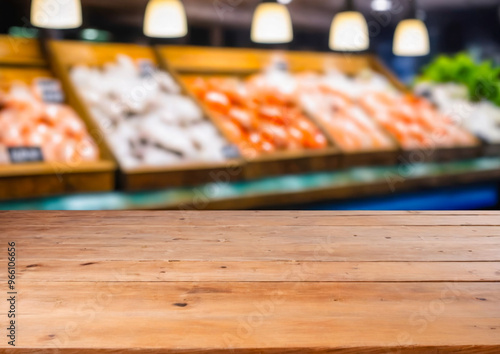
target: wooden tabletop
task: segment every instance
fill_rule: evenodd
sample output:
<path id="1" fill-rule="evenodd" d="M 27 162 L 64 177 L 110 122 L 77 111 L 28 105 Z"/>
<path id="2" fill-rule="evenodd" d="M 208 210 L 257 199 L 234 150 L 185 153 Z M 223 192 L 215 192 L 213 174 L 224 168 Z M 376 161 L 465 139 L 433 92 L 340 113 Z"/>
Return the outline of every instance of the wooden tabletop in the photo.
<path id="1" fill-rule="evenodd" d="M 492 212 L 198 212 L 171 212 L 0 212 L 0 299 L 0 352 L 9 352 L 5 330 L 8 326 L 7 277 L 7 242 L 16 242 L 16 353 L 94 353 L 314 353 L 500 353 L 500 213 Z"/>

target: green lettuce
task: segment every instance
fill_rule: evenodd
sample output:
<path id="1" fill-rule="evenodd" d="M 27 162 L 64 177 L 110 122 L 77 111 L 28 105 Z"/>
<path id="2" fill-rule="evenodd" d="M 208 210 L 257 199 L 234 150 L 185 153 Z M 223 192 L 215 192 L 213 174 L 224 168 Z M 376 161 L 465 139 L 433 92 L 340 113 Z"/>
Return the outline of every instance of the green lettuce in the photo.
<path id="1" fill-rule="evenodd" d="M 462 84 L 466 86 L 468 90 L 470 99 L 473 101 L 488 100 L 500 106 L 500 68 L 494 66 L 493 61 L 485 61 L 478 64 L 467 53 L 460 53 L 454 56 L 449 56 L 441 55 L 423 69 L 422 74 L 417 78 L 417 82 L 428 81 L 439 83 L 445 83 L 450 82 Z"/>

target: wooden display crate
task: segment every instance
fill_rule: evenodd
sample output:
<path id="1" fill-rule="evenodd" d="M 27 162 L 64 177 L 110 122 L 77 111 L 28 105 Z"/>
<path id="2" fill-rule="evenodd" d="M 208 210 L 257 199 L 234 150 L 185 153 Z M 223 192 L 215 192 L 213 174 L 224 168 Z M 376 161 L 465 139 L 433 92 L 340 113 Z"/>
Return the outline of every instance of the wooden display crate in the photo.
<path id="1" fill-rule="evenodd" d="M 14 37 L 6 35 L 0 35 L 0 65 L 7 65 L 16 67 L 23 66 L 27 66 L 44 67 L 48 65 L 42 53 L 41 46 L 38 40 L 34 39 L 22 38 Z"/>
<path id="2" fill-rule="evenodd" d="M 124 54 L 135 60 L 147 60 L 155 65 L 159 65 L 156 55 L 153 49 L 149 47 L 131 44 L 103 43 L 95 43 L 72 41 L 51 41 L 49 45 L 49 51 L 54 69 L 60 77 L 73 105 L 95 130 L 100 132 L 102 142 L 109 154 L 113 155 L 109 144 L 106 140 L 106 133 L 100 129 L 89 108 L 70 78 L 70 69 L 76 65 L 83 65 L 101 67 L 106 63 L 116 61 L 117 55 Z M 153 167 L 125 168 L 115 159 L 119 167 L 117 183 L 119 187 L 128 190 L 150 190 L 169 187 L 190 186 L 213 182 L 224 182 L 237 180 L 243 177 L 240 172 L 242 160 L 229 160 L 219 163 L 189 163 L 160 167 Z"/>
<path id="3" fill-rule="evenodd" d="M 68 193 L 97 192 L 113 190 L 115 179 L 114 175 L 115 165 L 106 153 L 101 150 L 101 160 L 93 162 L 79 162 L 74 164 L 64 163 L 52 163 L 44 162 L 0 165 L 0 200 L 38 197 Z M 6 36 L 0 36 L 0 90 L 7 90 L 12 82 L 17 81 L 32 84 L 33 80 L 40 78 L 54 78 L 41 54 L 40 47 L 38 41 L 29 39 L 19 39 Z"/>
<path id="4" fill-rule="evenodd" d="M 182 77 L 194 75 L 207 76 L 227 76 L 244 78 L 257 73 L 271 63 L 275 56 L 285 56 L 285 52 L 273 52 L 264 50 L 244 49 L 230 49 L 195 47 L 161 46 L 156 48 L 162 64 L 178 77 L 178 81 L 183 82 Z M 335 145 L 328 133 L 309 116 L 304 114 L 320 128 L 329 141 L 329 147 L 319 150 L 305 149 L 294 151 L 281 151 L 262 155 L 255 158 L 246 158 L 245 173 L 245 178 L 250 179 L 287 174 L 294 174 L 318 171 L 336 170 L 340 167 L 342 157 L 339 150 Z M 224 131 L 220 125 L 218 120 L 214 118 L 212 112 L 191 92 L 191 96 L 196 100 L 220 130 Z M 188 93 L 190 90 L 183 84 Z"/>
<path id="5" fill-rule="evenodd" d="M 500 144 L 489 143 L 483 142 L 481 149 L 481 154 L 482 156 L 491 157 L 499 157 L 500 155 Z"/>
<path id="6" fill-rule="evenodd" d="M 448 162 L 458 160 L 462 160 L 473 159 L 481 156 L 483 152 L 479 140 L 476 145 L 455 147 L 441 147 L 434 149 L 426 149 L 402 150 L 398 158 L 398 162 L 401 164 L 411 164 L 423 162 Z"/>

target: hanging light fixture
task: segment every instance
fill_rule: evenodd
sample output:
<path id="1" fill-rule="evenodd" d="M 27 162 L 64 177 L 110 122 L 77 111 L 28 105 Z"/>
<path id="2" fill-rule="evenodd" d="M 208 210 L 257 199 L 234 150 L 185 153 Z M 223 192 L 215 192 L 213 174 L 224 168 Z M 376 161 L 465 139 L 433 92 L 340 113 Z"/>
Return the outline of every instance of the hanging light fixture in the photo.
<path id="1" fill-rule="evenodd" d="M 180 0 L 150 0 L 147 6 L 144 21 L 144 34 L 149 37 L 164 38 L 177 38 L 184 37 L 188 32 L 186 15 L 184 7 Z"/>
<path id="2" fill-rule="evenodd" d="M 430 43 L 428 30 L 424 22 L 416 18 L 416 0 L 411 0 L 412 2 L 411 6 L 410 17 L 401 21 L 398 25 L 395 32 L 393 43 L 393 53 L 398 56 L 423 56 L 429 54 L 430 50 Z"/>
<path id="3" fill-rule="evenodd" d="M 287 43 L 293 41 L 293 33 L 292 24 L 289 12 L 286 6 L 275 1 L 270 0 L 266 0 L 259 4 L 255 11 L 253 18 L 251 32 L 251 41 L 258 43 L 272 44 L 281 43 Z"/>
<path id="4" fill-rule="evenodd" d="M 77 28 L 82 25 L 82 9 L 80 0 L 67 0 L 63 1 L 57 0 L 32 0 L 31 9 L 31 24 L 36 27 L 52 29 L 68 29 Z"/>
<path id="5" fill-rule="evenodd" d="M 354 10 L 353 0 L 347 0 L 346 5 L 346 10 L 338 13 L 334 18 L 331 24 L 329 45 L 330 49 L 338 51 L 361 51 L 369 49 L 369 35 L 366 20 L 360 12 Z"/>
<path id="6" fill-rule="evenodd" d="M 391 10 L 392 6 L 392 1 L 390 0 L 372 0 L 371 5 L 372 10 L 375 11 L 379 12 L 383 12 Z"/>

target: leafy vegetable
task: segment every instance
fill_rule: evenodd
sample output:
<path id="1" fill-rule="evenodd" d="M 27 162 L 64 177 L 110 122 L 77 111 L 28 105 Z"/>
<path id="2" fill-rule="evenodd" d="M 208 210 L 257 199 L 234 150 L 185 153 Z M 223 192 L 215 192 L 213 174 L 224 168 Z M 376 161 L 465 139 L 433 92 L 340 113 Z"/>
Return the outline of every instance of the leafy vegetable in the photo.
<path id="1" fill-rule="evenodd" d="M 422 74 L 417 80 L 420 81 L 430 81 L 440 83 L 451 82 L 463 84 L 468 88 L 470 99 L 473 101 L 488 100 L 500 106 L 500 67 L 495 67 L 491 61 L 487 61 L 477 64 L 467 53 L 460 53 L 454 56 L 446 56 L 442 55 L 438 57 L 430 64 L 424 68 Z"/>

